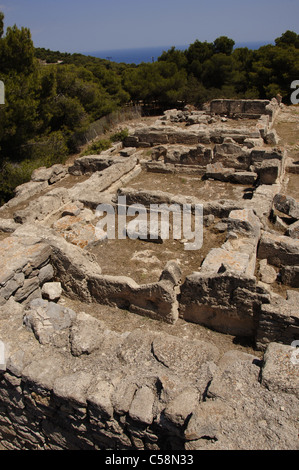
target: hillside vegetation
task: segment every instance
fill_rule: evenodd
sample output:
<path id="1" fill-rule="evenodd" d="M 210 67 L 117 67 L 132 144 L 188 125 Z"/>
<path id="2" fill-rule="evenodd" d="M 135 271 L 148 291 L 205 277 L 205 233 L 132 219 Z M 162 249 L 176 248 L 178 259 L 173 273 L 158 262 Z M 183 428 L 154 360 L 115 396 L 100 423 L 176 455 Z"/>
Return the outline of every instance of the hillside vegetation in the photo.
<path id="1" fill-rule="evenodd" d="M 33 169 L 65 161 L 69 154 L 77 152 L 80 136 L 84 136 L 93 122 L 129 104 L 143 104 L 148 109 L 154 106 L 163 109 L 191 104 L 198 106 L 213 98 L 271 98 L 279 92 L 288 105 L 291 81 L 299 79 L 299 35 L 289 30 L 275 41 L 275 45 L 264 46 L 255 51 L 244 48 L 234 49 L 234 41 L 226 37 L 219 37 L 212 43 L 196 41 L 184 52 L 173 48 L 164 52 L 155 63 L 129 64 L 119 64 L 90 56 L 57 52 L 39 48 L 35 48 L 28 28 L 15 26 L 4 28 L 4 15 L 0 11 L 0 78 L 5 84 L 5 105 L 0 105 L 0 204 L 12 197 L 14 188 L 29 179 Z"/>

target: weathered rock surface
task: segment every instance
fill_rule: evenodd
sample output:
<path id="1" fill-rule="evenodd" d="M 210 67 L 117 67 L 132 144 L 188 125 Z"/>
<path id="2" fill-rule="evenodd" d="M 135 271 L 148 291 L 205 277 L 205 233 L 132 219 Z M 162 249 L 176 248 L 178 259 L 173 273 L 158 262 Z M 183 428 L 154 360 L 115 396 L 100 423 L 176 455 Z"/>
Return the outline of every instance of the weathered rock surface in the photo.
<path id="1" fill-rule="evenodd" d="M 277 296 L 271 300 L 271 302 L 262 306 L 259 321 L 259 325 L 257 333 L 257 344 L 264 349 L 267 344 L 271 342 L 281 342 L 289 345 L 298 338 L 299 330 L 299 313 L 298 306 L 299 294 L 295 291 L 287 291 L 287 299 Z"/>
<path id="2" fill-rule="evenodd" d="M 276 266 L 288 265 L 290 266 L 299 265 L 299 240 L 269 232 L 265 232 L 262 233 L 258 250 L 258 257 L 262 259 L 264 258 L 268 260 L 269 264 Z"/>

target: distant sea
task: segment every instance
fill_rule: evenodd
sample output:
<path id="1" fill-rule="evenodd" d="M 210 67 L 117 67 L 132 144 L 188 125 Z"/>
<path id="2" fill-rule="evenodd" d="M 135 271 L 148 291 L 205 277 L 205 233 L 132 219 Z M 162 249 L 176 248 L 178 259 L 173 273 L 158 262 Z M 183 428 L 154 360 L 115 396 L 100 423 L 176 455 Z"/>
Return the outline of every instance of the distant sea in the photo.
<path id="1" fill-rule="evenodd" d="M 84 52 L 84 54 L 100 58 L 105 59 L 118 63 L 135 64 L 137 65 L 143 62 L 152 62 L 157 61 L 158 57 L 162 56 L 163 51 L 167 51 L 173 46 L 157 46 L 155 47 L 134 48 L 126 49 L 121 49 L 105 50 L 89 52 Z M 236 43 L 235 48 L 240 47 L 247 47 L 254 50 L 264 45 L 268 44 L 272 44 L 270 40 L 269 42 L 263 41 L 265 42 L 252 42 Z M 178 50 L 184 50 L 188 49 L 189 45 L 182 46 L 174 46 Z"/>

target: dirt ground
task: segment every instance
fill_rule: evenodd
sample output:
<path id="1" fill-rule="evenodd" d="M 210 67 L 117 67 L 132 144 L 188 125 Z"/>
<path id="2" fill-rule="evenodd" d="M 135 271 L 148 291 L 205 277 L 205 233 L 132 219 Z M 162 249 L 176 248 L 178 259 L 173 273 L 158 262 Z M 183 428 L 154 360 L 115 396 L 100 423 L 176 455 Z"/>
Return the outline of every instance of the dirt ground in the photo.
<path id="1" fill-rule="evenodd" d="M 262 358 L 264 353 L 255 350 L 251 341 L 247 338 L 240 337 L 219 333 L 198 324 L 190 323 L 180 319 L 173 325 L 137 315 L 124 310 L 108 306 L 91 303 L 89 304 L 76 301 L 64 297 L 58 302 L 71 309 L 77 312 L 83 311 L 104 322 L 107 327 L 113 331 L 122 333 L 139 329 L 150 331 L 163 333 L 179 337 L 183 340 L 202 340 L 214 344 L 219 350 L 221 355 L 230 350 L 235 349 L 251 354 L 258 358 Z"/>
<path id="2" fill-rule="evenodd" d="M 128 185 L 131 188 L 138 190 L 153 190 L 157 189 L 177 195 L 189 196 L 189 197 L 198 199 L 205 202 L 212 201 L 219 199 L 231 199 L 235 200 L 242 199 L 249 187 L 244 185 L 238 185 L 217 181 L 203 180 L 198 176 L 191 176 L 187 174 L 163 174 L 147 172 L 143 172 L 134 179 L 130 181 Z"/>
<path id="3" fill-rule="evenodd" d="M 178 263 L 182 272 L 182 281 L 189 274 L 200 269 L 201 263 L 212 248 L 221 246 L 225 240 L 225 233 L 219 233 L 214 224 L 209 227 L 203 227 L 203 246 L 198 250 L 189 251 L 184 249 L 184 243 L 180 240 L 174 240 L 170 232 L 170 238 L 162 243 L 156 243 L 152 241 L 147 241 L 139 239 L 133 240 L 127 237 L 124 241 L 117 239 L 113 240 L 109 239 L 102 243 L 91 247 L 88 251 L 94 254 L 102 270 L 102 274 L 120 276 L 121 275 L 130 277 L 140 284 L 150 283 L 158 281 L 162 271 L 166 264 L 170 260 L 176 260 Z"/>

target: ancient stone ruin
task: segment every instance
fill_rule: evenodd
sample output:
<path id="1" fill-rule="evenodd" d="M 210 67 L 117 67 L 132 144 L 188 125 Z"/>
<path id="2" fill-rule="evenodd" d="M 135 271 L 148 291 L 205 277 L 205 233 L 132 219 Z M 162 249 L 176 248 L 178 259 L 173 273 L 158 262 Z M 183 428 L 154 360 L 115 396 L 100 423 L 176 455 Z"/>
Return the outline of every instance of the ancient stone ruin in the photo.
<path id="1" fill-rule="evenodd" d="M 296 348 L 299 342 L 299 220 L 297 147 L 290 140 L 287 128 L 298 134 L 299 122 L 298 113 L 274 100 L 214 100 L 202 111 L 187 107 L 183 110 L 168 110 L 161 116 L 128 123 L 129 137 L 100 154 L 79 157 L 69 163 L 35 170 L 29 182 L 16 188 L 15 197 L 0 209 L 0 447 L 7 449 L 134 449 L 141 450 L 298 449 L 299 359 Z M 200 250 L 185 250 L 188 240 L 163 237 L 163 227 L 153 236 L 111 239 L 97 230 L 100 217 L 97 208 L 104 203 L 117 213 L 139 203 L 148 212 L 153 205 L 188 207 L 193 221 L 198 205 L 202 206 L 203 240 Z M 126 208 L 119 206 L 119 200 L 126 201 Z"/>

